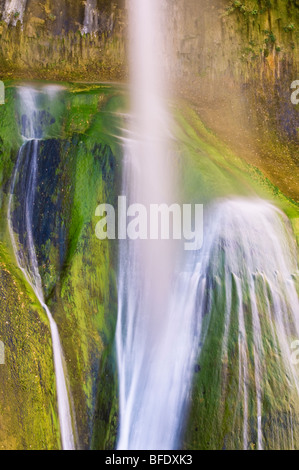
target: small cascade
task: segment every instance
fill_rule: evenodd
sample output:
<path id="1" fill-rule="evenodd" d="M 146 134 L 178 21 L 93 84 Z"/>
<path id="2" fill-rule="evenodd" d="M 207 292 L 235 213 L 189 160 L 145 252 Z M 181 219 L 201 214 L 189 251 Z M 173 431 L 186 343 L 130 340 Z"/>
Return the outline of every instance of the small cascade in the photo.
<path id="1" fill-rule="evenodd" d="M 39 91 L 31 88 L 20 87 L 18 91 L 18 97 L 20 101 L 20 125 L 24 143 L 19 151 L 12 181 L 8 207 L 8 224 L 13 248 L 18 265 L 46 313 L 49 320 L 51 332 L 58 405 L 61 438 L 63 450 L 71 450 L 75 449 L 71 412 L 66 381 L 64 359 L 58 329 L 51 313 L 45 302 L 42 284 L 35 247 L 33 229 L 33 216 L 36 198 L 39 142 L 43 135 L 41 115 L 38 105 L 38 100 L 41 93 L 45 94 L 46 90 Z M 14 201 L 17 185 L 21 186 L 21 196 L 22 212 L 17 221 L 14 218 Z"/>
<path id="2" fill-rule="evenodd" d="M 5 1 L 4 10 L 2 16 L 2 18 L 6 23 L 11 24 L 15 27 L 16 25 L 19 20 L 22 24 L 27 2 L 27 0 L 7 0 Z"/>
<path id="3" fill-rule="evenodd" d="M 297 248 L 291 227 L 286 215 L 270 203 L 259 199 L 229 199 L 218 201 L 210 211 L 206 221 L 204 244 L 201 251 L 193 254 L 193 263 L 189 264 L 193 276 L 196 271 L 199 280 L 195 298 L 188 295 L 188 302 L 193 302 L 199 320 L 202 324 L 198 349 L 199 362 L 205 364 L 206 358 L 214 358 L 218 369 L 210 372 L 210 381 L 215 377 L 214 388 L 215 397 L 219 393 L 218 405 L 229 399 L 230 394 L 234 393 L 235 418 L 232 432 L 234 441 L 230 445 L 235 449 L 241 441 L 241 448 L 248 449 L 250 443 L 254 443 L 256 449 L 262 450 L 271 440 L 269 430 L 265 431 L 264 402 L 277 393 L 277 410 L 286 396 L 289 404 L 299 403 L 299 371 L 292 360 L 292 342 L 299 337 L 299 302 L 296 284 L 298 279 Z M 272 439 L 275 447 L 292 446 L 293 429 L 286 429 Z M 221 417 L 221 409 L 211 410 L 211 422 L 217 414 Z M 237 381 L 237 387 L 232 391 L 232 373 Z M 216 374 L 222 376 L 222 382 L 217 385 Z M 218 332 L 217 341 L 211 342 L 216 330 Z M 213 397 L 207 398 L 213 404 Z M 288 413 L 283 404 L 284 413 Z"/>
<path id="4" fill-rule="evenodd" d="M 91 34 L 96 33 L 99 29 L 100 24 L 99 21 L 99 12 L 97 8 L 97 0 L 86 0 L 85 2 L 85 6 L 84 21 L 83 26 L 81 30 L 82 34 Z"/>

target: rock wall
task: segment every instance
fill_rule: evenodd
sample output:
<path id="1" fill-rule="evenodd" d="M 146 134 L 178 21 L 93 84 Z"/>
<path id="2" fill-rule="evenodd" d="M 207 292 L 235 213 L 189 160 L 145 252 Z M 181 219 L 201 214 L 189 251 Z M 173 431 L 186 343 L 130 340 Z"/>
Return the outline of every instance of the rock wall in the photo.
<path id="1" fill-rule="evenodd" d="M 171 23 L 167 27 L 175 33 L 171 36 L 173 43 L 174 59 L 170 65 L 176 94 L 179 92 L 190 101 L 206 125 L 247 162 L 256 166 L 277 186 L 292 199 L 299 201 L 298 181 L 299 173 L 298 169 L 299 163 L 297 150 L 299 122 L 298 107 L 291 102 L 291 83 L 299 78 L 299 0 L 250 0 L 238 1 L 216 0 L 212 2 L 205 0 L 178 0 L 174 2 L 169 1 Z"/>
<path id="2" fill-rule="evenodd" d="M 98 218 L 94 216 L 97 205 L 103 201 L 115 204 L 120 152 L 117 140 L 113 137 L 119 127 L 118 119 L 113 116 L 124 108 L 123 97 L 110 85 L 76 84 L 65 89 L 58 99 L 46 103 L 38 118 L 48 117 L 44 139 L 39 143 L 38 152 L 37 192 L 33 222 L 34 239 L 46 301 L 57 323 L 67 368 L 67 374 L 71 392 L 71 404 L 75 413 L 76 427 L 76 446 L 81 449 L 90 448 L 92 439 L 102 448 L 106 445 L 113 448 L 116 432 L 118 407 L 114 341 L 117 311 L 116 276 L 116 247 L 107 240 L 98 240 L 94 233 Z M 0 429 L 1 449 L 60 449 L 60 436 L 51 337 L 47 318 L 16 264 L 12 250 L 7 224 L 7 207 L 11 177 L 21 143 L 18 122 L 24 122 L 27 116 L 16 111 L 16 90 L 14 86 L 6 86 L 6 106 L 0 106 L 0 227 L 0 340 L 5 345 L 5 364 L 0 366 Z M 22 186 L 19 179 L 14 194 L 14 228 L 17 232 L 22 210 Z"/>
<path id="3" fill-rule="evenodd" d="M 0 27 L 0 72 L 1 78 L 16 78 L 62 80 L 88 80 L 97 81 L 121 79 L 124 75 L 124 26 L 123 11 L 118 0 L 112 1 L 98 0 L 98 31 L 93 34 L 82 34 L 85 11 L 83 0 L 67 0 L 63 2 L 56 0 L 45 0 L 41 3 L 34 0 L 28 0 L 23 21 L 18 21 L 15 26 L 3 20 L 4 10 L 2 4 L 2 19 Z"/>
<path id="4" fill-rule="evenodd" d="M 162 0 L 166 9 L 167 21 L 165 25 L 165 35 L 173 51 L 172 60 L 167 64 L 171 75 L 181 87 L 197 92 L 202 83 L 210 83 L 210 93 L 216 90 L 215 85 L 217 81 L 225 79 L 230 82 L 246 83 L 256 76 L 268 79 L 279 78 L 287 74 L 296 76 L 299 60 L 298 50 L 299 12 L 298 0 L 244 0 L 243 2 L 226 0 Z M 83 28 L 88 1 L 80 0 L 44 0 L 40 2 L 33 0 L 27 0 L 23 21 L 17 21 L 15 26 L 4 21 L 5 15 L 5 2 L 1 0 L 0 7 L 2 18 L 0 29 L 0 74 L 1 78 L 17 77 L 53 79 L 118 80 L 127 78 L 126 47 L 127 13 L 125 0 L 93 0 L 97 10 L 97 31 L 90 34 L 83 34 Z"/>

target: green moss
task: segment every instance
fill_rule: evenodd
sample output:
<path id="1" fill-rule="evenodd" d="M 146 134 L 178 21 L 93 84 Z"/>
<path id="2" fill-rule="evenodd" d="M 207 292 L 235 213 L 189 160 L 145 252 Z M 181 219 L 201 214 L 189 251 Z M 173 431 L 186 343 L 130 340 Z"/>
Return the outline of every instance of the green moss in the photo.
<path id="1" fill-rule="evenodd" d="M 1 398 L 0 403 L 1 422 L 0 427 L 0 448 L 5 449 L 60 449 L 60 440 L 56 401 L 55 378 L 53 367 L 51 338 L 47 319 L 45 313 L 41 308 L 17 270 L 3 244 L 0 242 L 0 307 L 1 311 L 0 324 L 0 337 L 5 345 L 5 365 L 0 365 Z"/>
<path id="2" fill-rule="evenodd" d="M 11 173 L 18 149 L 21 145 L 21 141 L 19 134 L 15 117 L 14 96 L 14 91 L 9 82 L 5 82 L 5 104 L 0 106 L 0 119 L 1 123 L 0 132 L 0 211 L 1 211 L 3 200 L 3 188 Z M 4 219 L 1 216 L 1 221 Z"/>
<path id="3" fill-rule="evenodd" d="M 221 266 L 221 259 L 217 259 L 220 266 L 218 279 L 208 275 L 207 284 L 213 291 L 210 307 L 203 318 L 203 346 L 198 359 L 200 366 L 199 371 L 195 375 L 190 411 L 185 437 L 184 448 L 188 449 L 219 450 L 244 449 L 244 421 L 246 417 L 248 441 L 247 449 L 258 449 L 257 428 L 258 416 L 256 396 L 255 358 L 254 349 L 256 331 L 254 331 L 249 286 L 243 288 L 242 308 L 244 317 L 245 336 L 240 332 L 239 301 L 234 275 L 232 273 L 232 287 L 225 286 L 224 275 Z M 286 375 L 281 351 L 277 345 L 277 333 L 270 325 L 267 309 L 271 312 L 273 305 L 265 306 L 264 299 L 263 275 L 255 279 L 255 286 L 259 311 L 264 313 L 259 317 L 263 347 L 263 360 L 266 365 L 260 378 L 262 409 L 263 446 L 268 449 L 285 449 L 298 448 L 298 433 L 296 427 L 289 427 L 292 419 L 293 425 L 298 422 L 298 396 L 295 389 L 289 385 L 289 379 Z M 227 310 L 227 292 L 230 288 L 232 299 L 231 308 Z M 246 355 L 246 380 L 242 379 L 244 354 Z M 246 386 L 247 394 L 245 400 L 243 384 Z M 245 402 L 248 415 L 244 410 Z"/>
<path id="4" fill-rule="evenodd" d="M 109 446 L 115 437 L 114 427 L 118 407 L 116 378 L 113 345 L 117 311 L 115 265 L 115 247 L 110 242 L 98 240 L 95 235 L 95 227 L 98 220 L 95 216 L 95 210 L 98 204 L 106 202 L 114 204 L 118 185 L 118 163 L 121 151 L 116 137 L 120 124 L 117 114 L 124 102 L 121 94 L 109 86 L 73 84 L 64 93 L 64 108 L 63 112 L 52 103 L 52 112 L 60 126 L 60 136 L 49 127 L 48 136 L 55 134 L 55 138 L 40 144 L 40 160 L 47 158 L 47 174 L 42 182 L 40 195 L 42 205 L 50 193 L 56 217 L 48 216 L 48 238 L 39 248 L 42 268 L 41 272 L 47 294 L 47 301 L 58 325 L 65 354 L 75 411 L 80 447 L 89 448 L 91 444 L 91 436 L 94 435 L 93 446 L 99 448 Z M 102 419 L 94 420 L 94 413 L 100 414 Z M 62 244 L 64 255 L 61 263 L 61 250 Z M 103 397 L 109 397 L 109 403 L 103 401 Z M 58 237 L 62 232 L 63 240 Z"/>
<path id="5" fill-rule="evenodd" d="M 190 202 L 207 203 L 214 199 L 234 195 L 252 196 L 256 195 L 267 200 L 271 200 L 283 210 L 291 220 L 296 237 L 299 237 L 298 225 L 299 211 L 299 204 L 286 195 L 275 185 L 269 180 L 259 168 L 246 162 L 242 159 L 226 145 L 210 130 L 205 126 L 196 112 L 190 107 L 182 102 L 179 107 L 175 108 L 176 121 L 178 126 L 175 131 L 178 139 L 178 151 L 182 156 L 184 162 L 180 168 L 183 191 L 183 200 Z"/>
<path id="6" fill-rule="evenodd" d="M 229 313 L 226 308 L 227 290 L 224 279 L 224 251 L 222 261 L 220 256 L 216 259 L 219 266 L 218 276 L 208 275 L 207 283 L 211 304 L 203 318 L 202 335 L 202 347 L 195 375 L 189 417 L 187 421 L 184 448 L 189 449 L 243 449 L 244 398 L 239 389 L 240 330 L 239 323 L 238 300 L 235 282 L 233 276 L 231 289 L 232 305 Z M 265 177 L 259 169 L 241 159 L 210 130 L 205 127 L 197 114 L 185 105 L 181 104 L 176 109 L 176 120 L 178 127 L 175 132 L 178 139 L 178 149 L 184 162 L 180 168 L 185 200 L 206 204 L 215 199 L 233 195 L 259 196 L 272 201 L 284 210 L 291 220 L 295 233 L 299 237 L 298 224 L 299 206 L 287 197 Z M 298 421 L 298 399 L 295 389 L 290 388 L 285 374 L 282 353 L 277 345 L 278 332 L 272 329 L 266 312 L 274 309 L 269 288 L 268 296 L 271 304 L 266 306 L 263 287 L 264 280 L 262 276 L 256 278 L 255 285 L 259 311 L 264 313 L 260 317 L 263 347 L 267 368 L 262 377 L 262 419 L 264 446 L 271 449 L 280 448 L 287 449 L 292 447 L 292 438 L 296 449 L 298 445 L 298 433 L 291 434 L 289 423 Z M 248 360 L 248 378 L 246 383 L 248 387 L 248 448 L 257 449 L 257 412 L 255 380 L 254 335 L 250 294 L 248 286 L 243 292 L 242 307 L 244 311 L 246 337 L 242 340 L 246 346 L 246 352 Z M 230 315 L 229 331 L 227 337 L 227 354 L 223 353 L 226 319 Z"/>
<path id="7" fill-rule="evenodd" d="M 289 24 L 282 29 L 286 32 L 291 32 L 295 30 L 295 26 L 292 22 L 291 24 Z"/>

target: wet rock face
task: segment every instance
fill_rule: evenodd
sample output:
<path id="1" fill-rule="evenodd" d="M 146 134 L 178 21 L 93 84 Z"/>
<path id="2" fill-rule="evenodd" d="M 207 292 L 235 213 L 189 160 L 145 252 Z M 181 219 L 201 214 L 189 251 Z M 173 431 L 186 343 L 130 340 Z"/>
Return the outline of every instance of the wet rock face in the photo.
<path id="1" fill-rule="evenodd" d="M 35 0 L 20 0 L 20 5 L 25 2 L 25 11 L 23 21 L 24 28 L 31 32 L 36 30 L 45 26 L 53 35 L 67 33 L 70 31 L 78 31 L 84 22 L 85 10 L 88 3 L 84 0 L 66 0 L 62 2 L 59 0 L 48 0 L 45 2 L 38 2 Z M 120 0 L 95 0 L 95 6 L 99 15 L 101 25 L 103 30 L 108 26 L 109 19 L 114 10 L 121 7 L 123 2 Z M 0 11 L 3 16 L 8 8 L 4 0 L 0 0 Z"/>
<path id="2" fill-rule="evenodd" d="M 35 0 L 19 0 L 9 3 L 10 1 L 0 0 L 0 18 L 8 25 L 16 27 L 20 22 L 24 36 L 34 38 L 46 33 L 49 37 L 58 35 L 63 36 L 71 32 L 75 33 L 79 31 L 86 33 L 111 34 L 116 25 L 117 15 L 117 10 L 122 8 L 123 0 L 66 0 L 62 2 L 58 0 L 48 0 L 45 2 L 38 2 Z M 96 27 L 84 29 L 84 24 L 89 23 L 86 18 L 92 14 L 96 17 Z"/>
<path id="3" fill-rule="evenodd" d="M 213 83 L 224 78 L 236 81 L 247 81 L 254 74 L 262 73 L 272 77 L 281 73 L 282 63 L 292 64 L 293 69 L 298 69 L 298 29 L 299 19 L 298 0 L 279 0 L 273 5 L 261 0 L 257 10 L 255 0 L 245 0 L 241 3 L 225 0 L 215 0 L 212 4 L 207 0 L 160 0 L 166 11 L 165 37 L 170 40 L 173 56 L 168 65 L 171 76 L 182 86 L 189 85 L 189 89 L 198 89 L 202 82 Z M 113 80 L 122 79 L 127 76 L 126 51 L 127 23 L 126 0 L 49 0 L 42 2 L 27 0 L 22 26 L 17 22 L 16 27 L 4 24 L 0 25 L 0 74 L 18 76 L 29 78 Z M 3 14 L 5 4 L 4 0 L 0 0 L 0 10 Z"/>
<path id="4" fill-rule="evenodd" d="M 0 22 L 0 72 L 1 78 L 16 78 L 54 80 L 91 80 L 98 81 L 117 80 L 125 77 L 125 36 L 124 32 L 125 24 L 122 6 L 122 0 L 97 1 L 96 28 L 91 28 L 91 34 L 83 34 L 90 29 L 84 30 L 87 2 L 80 0 L 67 0 L 63 2 L 56 0 L 49 0 L 45 2 L 38 2 L 34 0 L 28 0 L 23 17 L 11 23 L 4 21 Z M 3 2 L 0 6 L 1 19 L 6 16 Z"/>
<path id="5" fill-rule="evenodd" d="M 42 138 L 44 130 L 49 126 L 49 125 L 54 124 L 55 120 L 50 114 L 50 113 L 44 110 L 40 110 L 42 111 L 36 112 L 34 113 L 33 118 L 34 125 L 36 138 Z M 19 122 L 19 126 L 21 130 L 22 135 L 26 135 L 26 131 L 30 125 L 30 121 L 27 115 L 23 114 L 24 115 L 20 116 Z"/>

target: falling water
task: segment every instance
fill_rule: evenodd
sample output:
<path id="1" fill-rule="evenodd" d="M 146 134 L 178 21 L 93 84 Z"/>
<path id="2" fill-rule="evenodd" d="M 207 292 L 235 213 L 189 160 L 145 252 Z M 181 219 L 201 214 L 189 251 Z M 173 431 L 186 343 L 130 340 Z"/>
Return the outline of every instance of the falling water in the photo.
<path id="1" fill-rule="evenodd" d="M 172 242 L 160 240 L 121 240 L 120 245 L 119 278 L 119 308 L 117 330 L 117 347 L 120 390 L 120 428 L 118 449 L 172 449 L 177 443 L 179 425 L 185 397 L 182 390 L 189 386 L 184 374 L 186 357 L 190 352 L 182 349 L 182 342 L 189 336 L 185 330 L 178 340 L 177 335 L 182 318 L 180 310 L 171 311 L 168 304 L 174 268 L 175 248 Z M 163 75 L 163 53 L 161 55 L 163 14 L 160 0 L 131 0 L 129 4 L 131 57 L 132 113 L 129 131 L 125 139 L 123 178 L 123 193 L 127 196 L 129 204 L 140 203 L 148 209 L 150 204 L 170 204 L 173 200 L 174 167 L 172 154 L 168 140 L 168 118 L 163 99 L 163 90 L 165 86 L 161 79 Z"/>
<path id="2" fill-rule="evenodd" d="M 27 2 L 27 0 L 6 0 L 3 13 L 2 18 L 6 23 L 11 24 L 15 26 L 18 21 L 22 23 L 25 10 Z"/>
<path id="3" fill-rule="evenodd" d="M 11 187 L 8 209 L 8 224 L 12 243 L 17 262 L 26 279 L 34 291 L 49 320 L 51 332 L 57 392 L 59 419 L 63 450 L 74 450 L 74 441 L 70 408 L 64 369 L 64 362 L 62 349 L 57 326 L 45 302 L 34 242 L 33 231 L 33 216 L 35 204 L 37 181 L 38 157 L 39 141 L 42 137 L 43 130 L 40 125 L 40 115 L 37 105 L 38 96 L 41 92 L 30 88 L 20 87 L 18 92 L 20 101 L 21 131 L 24 143 L 19 151 Z M 23 209 L 21 220 L 14 221 L 13 204 L 13 199 L 17 182 L 22 177 L 22 187 L 24 191 L 22 195 Z M 14 228 L 15 224 L 20 228 L 18 242 Z"/>
<path id="4" fill-rule="evenodd" d="M 99 29 L 99 14 L 97 6 L 97 0 L 86 0 L 85 5 L 84 21 L 82 30 L 81 30 L 83 34 L 91 34 L 97 32 Z"/>
<path id="5" fill-rule="evenodd" d="M 291 360 L 291 340 L 299 337 L 299 306 L 295 280 L 298 273 L 296 245 L 287 217 L 270 203 L 257 199 L 233 199 L 217 202 L 206 210 L 204 245 L 201 250 L 185 254 L 181 262 L 176 249 L 170 241 L 120 240 L 118 289 L 119 295 L 119 307 L 117 329 L 117 351 L 119 378 L 120 422 L 118 449 L 174 449 L 180 445 L 188 409 L 194 372 L 199 366 L 195 362 L 202 359 L 214 334 L 212 325 L 223 320 L 219 365 L 222 381 L 220 387 L 225 390 L 228 382 L 227 365 L 237 356 L 238 390 L 234 400 L 237 405 L 234 422 L 236 427 L 232 432 L 246 450 L 255 439 L 257 448 L 262 449 L 268 438 L 264 435 L 263 400 L 273 381 L 267 382 L 267 365 L 284 372 L 276 372 L 278 390 L 283 382 L 291 395 L 299 391 L 298 374 Z M 168 119 L 163 98 L 166 85 L 162 80 L 164 56 L 159 47 L 163 42 L 161 35 L 163 20 L 163 2 L 156 0 L 129 0 L 131 67 L 131 95 L 132 111 L 129 128 L 124 137 L 123 192 L 130 204 L 138 202 L 147 207 L 152 203 L 170 203 L 174 198 L 175 165 L 168 139 L 169 132 Z M 237 331 L 236 352 L 231 358 L 232 332 Z M 213 409 L 211 420 L 222 411 Z M 213 377 L 214 371 L 210 370 L 209 377 Z"/>
<path id="6" fill-rule="evenodd" d="M 256 442 L 256 448 L 261 450 L 272 439 L 263 431 L 263 400 L 268 394 L 276 396 L 277 410 L 283 400 L 288 396 L 288 403 L 298 402 L 299 390 L 299 377 L 298 370 L 292 360 L 291 342 L 299 338 L 299 302 L 296 287 L 296 278 L 298 278 L 297 247 L 290 224 L 285 214 L 268 202 L 258 199 L 229 199 L 215 203 L 206 220 L 204 243 L 202 251 L 193 253 L 193 262 L 190 266 L 199 281 L 196 297 L 189 298 L 189 302 L 194 303 L 201 326 L 201 346 L 198 350 L 200 361 L 211 355 L 217 358 L 219 370 L 209 372 L 211 378 L 215 374 L 219 374 L 222 378 L 219 403 L 225 403 L 228 384 L 228 367 L 238 371 L 238 388 L 233 399 L 233 405 L 236 411 L 235 426 L 232 432 L 236 439 L 231 447 L 235 448 L 241 441 L 243 449 L 248 449 L 250 442 Z M 215 326 L 219 333 L 217 345 L 221 344 L 221 350 L 219 355 L 214 343 L 214 347 L 209 346 L 209 339 L 215 335 Z M 287 445 L 292 446 L 293 427 L 291 414 L 290 428 L 285 431 Z M 274 448 L 280 448 L 284 445 L 282 433 L 275 439 Z M 213 411 L 210 420 L 212 429 L 215 414 L 221 415 L 221 409 Z M 219 392 L 214 382 L 214 396 Z M 283 404 L 284 414 L 288 412 Z"/>

